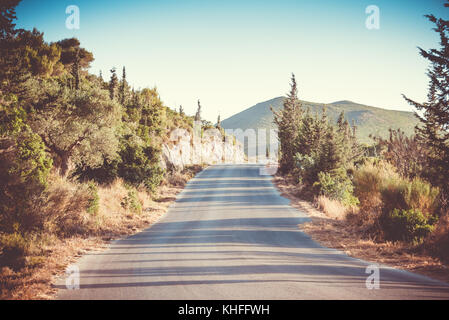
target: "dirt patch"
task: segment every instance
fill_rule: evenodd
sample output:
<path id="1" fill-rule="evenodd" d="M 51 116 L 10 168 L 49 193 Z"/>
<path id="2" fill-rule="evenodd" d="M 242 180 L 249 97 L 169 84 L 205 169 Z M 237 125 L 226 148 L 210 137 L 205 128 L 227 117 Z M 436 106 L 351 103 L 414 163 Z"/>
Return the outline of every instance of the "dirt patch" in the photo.
<path id="1" fill-rule="evenodd" d="M 7 266 L 0 269 L 0 299 L 27 300 L 38 300 L 53 299 L 58 291 L 51 286 L 55 278 L 64 275 L 67 266 L 76 262 L 80 257 L 88 252 L 104 250 L 111 240 L 123 238 L 142 231 L 158 221 L 167 211 L 170 205 L 175 201 L 177 194 L 181 192 L 188 180 L 204 168 L 197 166 L 185 170 L 181 173 L 174 173 L 176 180 L 176 185 L 169 184 L 172 177 L 159 187 L 156 195 L 152 197 L 140 190 L 138 195 L 143 205 L 142 212 L 139 214 L 123 211 L 119 204 L 113 204 L 114 200 L 120 203 L 120 197 L 126 190 L 120 185 L 112 186 L 99 191 L 101 197 L 104 202 L 103 211 L 111 210 L 108 216 L 102 216 L 99 222 L 107 224 L 107 231 L 95 236 L 75 236 L 71 238 L 60 239 L 54 236 L 49 236 L 38 255 L 27 257 L 27 266 L 19 270 L 13 270 Z"/>
<path id="2" fill-rule="evenodd" d="M 328 217 L 327 215 L 316 208 L 313 203 L 299 198 L 298 189 L 290 180 L 276 176 L 272 180 L 283 196 L 291 201 L 291 205 L 296 208 L 303 211 L 311 218 L 311 222 L 300 224 L 299 228 L 325 247 L 341 250 L 350 256 L 375 263 L 378 263 L 405 270 L 425 275 L 449 283 L 449 266 L 443 264 L 440 260 L 427 255 L 417 248 L 405 244 L 388 242 L 379 243 L 365 237 L 361 231 L 356 227 L 350 224 L 343 218 Z"/>

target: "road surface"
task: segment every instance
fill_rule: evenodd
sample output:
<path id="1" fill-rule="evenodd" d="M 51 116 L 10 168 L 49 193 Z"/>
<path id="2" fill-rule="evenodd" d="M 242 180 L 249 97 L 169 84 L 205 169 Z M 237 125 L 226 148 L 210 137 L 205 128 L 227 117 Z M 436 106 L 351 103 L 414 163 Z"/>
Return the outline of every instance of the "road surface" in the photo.
<path id="1" fill-rule="evenodd" d="M 211 166 L 192 179 L 163 218 L 147 230 L 125 239 L 112 242 L 107 250 L 89 254 L 80 259 L 76 265 L 80 271 L 80 290 L 67 290 L 65 278 L 59 279 L 55 286 L 59 288 L 58 299 L 238 299 L 449 299 L 449 285 L 422 276 L 386 267 L 380 269 L 380 289 L 368 290 L 366 286 L 367 274 L 366 269 L 371 263 L 352 258 L 339 251 L 322 247 L 298 229 L 298 225 L 308 220 L 306 214 L 291 207 L 288 200 L 280 196 L 269 176 L 259 175 L 260 165 L 223 165 Z"/>

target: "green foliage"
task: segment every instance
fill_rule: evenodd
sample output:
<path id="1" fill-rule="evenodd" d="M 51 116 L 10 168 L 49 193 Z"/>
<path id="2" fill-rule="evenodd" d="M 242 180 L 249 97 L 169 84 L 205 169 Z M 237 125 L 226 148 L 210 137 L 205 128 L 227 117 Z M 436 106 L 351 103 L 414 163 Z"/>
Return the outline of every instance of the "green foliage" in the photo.
<path id="1" fill-rule="evenodd" d="M 432 231 L 424 225 L 434 223 L 438 206 L 439 189 L 432 186 L 428 183 L 419 178 L 411 180 L 400 175 L 392 165 L 384 161 L 367 161 L 354 171 L 353 184 L 354 182 L 354 192 L 360 201 L 360 211 L 366 214 L 372 214 L 374 224 L 383 235 L 388 239 L 410 241 L 418 241 L 421 237 L 419 232 L 426 234 Z M 410 225 L 413 222 L 424 227 L 420 228 Z M 398 238 L 394 238 L 395 232 L 398 232 Z M 393 223 L 398 223 L 397 229 L 396 230 Z M 418 233 L 413 233 L 416 228 Z"/>
<path id="2" fill-rule="evenodd" d="M 389 211 L 395 208 L 407 210 L 416 209 L 428 216 L 434 214 L 438 205 L 438 201 L 439 189 L 430 186 L 430 184 L 418 178 L 411 180 L 411 181 L 397 175 L 392 177 L 388 177 L 382 182 L 381 191 L 380 189 L 384 207 L 384 211 Z"/>
<path id="3" fill-rule="evenodd" d="M 433 15 L 425 15 L 435 26 L 434 30 L 439 34 L 441 48 L 425 50 L 419 47 L 420 54 L 431 63 L 427 73 L 429 81 L 427 101 L 423 103 L 416 102 L 404 96 L 405 99 L 418 110 L 423 111 L 421 116 L 416 113 L 421 125 L 416 128 L 418 139 L 424 144 L 427 151 L 427 159 L 429 164 L 426 168 L 425 176 L 435 185 L 440 187 L 443 195 L 445 199 L 449 199 L 449 133 L 449 113 L 448 102 L 449 83 L 448 79 L 449 65 L 449 59 L 447 59 L 449 50 L 449 21 L 441 18 L 437 18 Z"/>
<path id="4" fill-rule="evenodd" d="M 142 212 L 142 204 L 141 204 L 136 191 L 133 187 L 128 187 L 128 194 L 122 200 L 121 205 L 124 209 L 129 210 L 132 212 L 136 214 L 141 214 Z"/>
<path id="5" fill-rule="evenodd" d="M 98 193 L 98 189 L 96 184 L 92 182 L 89 182 L 88 185 L 89 198 L 88 203 L 87 212 L 94 215 L 98 213 L 99 209 L 99 203 L 100 199 Z"/>
<path id="6" fill-rule="evenodd" d="M 353 194 L 353 186 L 351 181 L 348 177 L 344 169 L 340 168 L 329 172 L 320 172 L 318 175 L 318 181 L 313 185 L 318 188 L 320 193 L 331 199 L 340 201 L 343 204 L 347 206 L 354 206 L 359 204 L 358 200 Z"/>
<path id="7" fill-rule="evenodd" d="M 80 70 L 87 70 L 94 59 L 93 54 L 85 49 L 80 47 L 80 43 L 78 39 L 74 38 L 68 38 L 56 42 L 56 45 L 61 49 L 60 62 L 69 73 L 72 69 L 73 64 L 78 63 Z"/>
<path id="8" fill-rule="evenodd" d="M 159 185 L 162 179 L 163 172 L 159 165 L 159 153 L 157 149 L 153 147 L 144 144 L 143 140 L 136 136 L 128 136 L 123 139 L 120 155 L 121 161 L 118 166 L 118 175 L 124 179 L 128 183 L 136 187 L 142 184 L 150 191 L 154 191 L 157 186 Z"/>
<path id="9" fill-rule="evenodd" d="M 425 217 L 419 210 L 415 209 L 406 210 L 402 209 L 394 209 L 383 217 L 382 223 L 387 240 L 398 241 L 402 241 L 415 243 L 419 243 L 434 230 L 434 226 L 432 225 L 434 221 Z"/>
<path id="10" fill-rule="evenodd" d="M 358 160 L 360 154 L 358 145 L 354 135 L 351 131 L 348 122 L 341 122 L 343 118 L 343 113 L 337 127 L 329 123 L 326 112 L 323 112 L 322 116 L 315 115 L 314 117 L 307 111 L 302 117 L 296 144 L 298 152 L 295 156 L 295 164 L 302 182 L 310 186 L 319 180 L 319 174 L 322 173 L 321 179 L 324 179 L 323 174 L 330 174 L 335 177 L 335 173 L 344 180 L 349 180 L 346 174 L 346 170 Z"/>
<path id="11" fill-rule="evenodd" d="M 290 173 L 294 168 L 294 157 L 297 152 L 302 153 L 300 150 L 297 150 L 297 143 L 298 131 L 300 127 L 303 110 L 300 101 L 297 96 L 297 86 L 294 74 L 292 74 L 291 83 L 291 88 L 289 93 L 283 104 L 283 108 L 277 112 L 273 109 L 272 110 L 274 117 L 274 122 L 278 129 L 278 136 L 280 144 L 280 152 L 281 156 L 279 162 L 279 168 L 282 173 Z"/>
<path id="12" fill-rule="evenodd" d="M 122 109 L 120 105 L 110 100 L 106 91 L 99 87 L 97 83 L 84 81 L 80 84 L 80 90 L 74 90 L 62 82 L 55 80 L 48 80 L 34 83 L 39 89 L 41 98 L 34 102 L 30 103 L 30 109 L 35 110 L 29 114 L 29 122 L 34 131 L 40 135 L 46 146 L 50 151 L 53 157 L 55 165 L 63 176 L 67 174 L 73 163 L 79 165 L 86 165 L 93 167 L 100 165 L 104 159 L 111 159 L 115 157 L 118 147 L 117 129 L 121 119 Z"/>
<path id="13" fill-rule="evenodd" d="M 127 82 L 125 67 L 120 82 L 113 68 L 110 84 L 87 72 L 94 55 L 80 46 L 79 39 L 72 38 L 50 43 L 44 41 L 43 33 L 38 31 L 16 30 L 14 26 L 16 0 L 3 0 L 0 5 L 0 233 L 0 246 L 1 256 L 14 260 L 28 254 L 27 244 L 31 238 L 47 232 L 62 237 L 89 232 L 95 228 L 85 214 L 97 215 L 100 202 L 97 183 L 109 183 L 120 177 L 131 187 L 122 204 L 137 214 L 142 211 L 136 188 L 144 187 L 153 193 L 165 175 L 159 164 L 161 147 L 171 129 L 178 127 L 192 130 L 193 118 L 169 109 L 162 103 L 156 88 L 146 88 L 137 91 L 131 90 Z M 48 182 L 49 174 L 53 164 L 60 176 L 52 176 L 50 187 Z M 80 183 L 70 180 L 75 177 L 88 183 Z M 68 178 L 68 172 L 75 173 Z"/>
<path id="14" fill-rule="evenodd" d="M 46 154 L 44 145 L 39 136 L 33 133 L 29 127 L 23 126 L 20 131 L 14 135 L 7 138 L 1 139 L 0 154 L 0 189 L 0 225 L 1 231 L 11 232 L 16 224 L 20 231 L 26 232 L 41 228 L 43 223 L 43 219 L 39 211 L 35 209 L 35 202 L 41 195 L 47 185 L 47 177 L 52 166 L 52 161 Z"/>

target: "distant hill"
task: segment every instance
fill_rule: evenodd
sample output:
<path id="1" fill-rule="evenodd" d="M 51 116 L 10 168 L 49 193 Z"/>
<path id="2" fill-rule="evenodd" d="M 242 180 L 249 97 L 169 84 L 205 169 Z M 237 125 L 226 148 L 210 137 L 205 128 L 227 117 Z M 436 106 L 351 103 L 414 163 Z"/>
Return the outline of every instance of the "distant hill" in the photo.
<path id="1" fill-rule="evenodd" d="M 404 131 L 406 135 L 412 135 L 414 131 L 414 127 L 418 124 L 418 120 L 412 112 L 397 111 L 384 109 L 368 106 L 345 100 L 327 104 L 302 101 L 303 108 L 309 108 L 312 114 L 322 112 L 323 107 L 326 107 L 329 118 L 336 122 L 341 111 L 345 110 L 345 117 L 351 125 L 354 120 L 357 127 L 357 136 L 360 142 L 370 144 L 374 141 L 368 137 L 371 134 L 383 137 L 388 137 L 388 129 L 391 128 L 395 129 L 399 128 Z M 267 101 L 262 102 L 226 119 L 221 122 L 222 127 L 226 129 L 235 129 L 239 128 L 243 130 L 250 128 L 256 129 L 261 128 L 271 129 L 276 127 L 273 123 L 273 115 L 270 109 L 271 105 L 275 111 L 281 110 L 285 97 L 278 97 Z"/>

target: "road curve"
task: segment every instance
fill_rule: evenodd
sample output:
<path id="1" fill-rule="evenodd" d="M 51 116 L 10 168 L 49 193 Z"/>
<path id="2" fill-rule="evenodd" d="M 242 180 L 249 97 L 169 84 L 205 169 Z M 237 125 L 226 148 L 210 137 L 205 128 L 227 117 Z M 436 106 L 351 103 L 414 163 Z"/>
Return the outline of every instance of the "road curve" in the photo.
<path id="1" fill-rule="evenodd" d="M 339 251 L 322 247 L 298 229 L 298 225 L 308 220 L 304 213 L 291 207 L 288 200 L 280 196 L 271 181 L 271 177 L 259 174 L 260 165 L 218 165 L 209 167 L 191 180 L 164 217 L 147 230 L 125 239 L 112 242 L 106 251 L 89 254 L 80 259 L 76 265 L 80 271 L 80 290 L 67 290 L 64 277 L 57 281 L 58 299 L 233 299 L 449 299 L 449 285 L 419 275 L 386 267 L 380 268 L 380 289 L 367 290 L 366 285 L 366 268 L 370 263 L 352 258 Z"/>

